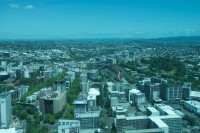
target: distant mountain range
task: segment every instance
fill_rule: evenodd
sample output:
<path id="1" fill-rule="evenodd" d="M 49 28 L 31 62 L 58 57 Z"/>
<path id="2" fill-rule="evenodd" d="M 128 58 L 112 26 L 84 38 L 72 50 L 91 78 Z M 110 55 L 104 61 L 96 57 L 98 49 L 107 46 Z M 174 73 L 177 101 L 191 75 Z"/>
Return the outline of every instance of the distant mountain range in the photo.
<path id="1" fill-rule="evenodd" d="M 200 42 L 200 36 L 180 36 L 176 37 L 172 37 L 158 38 L 146 39 L 144 40 L 155 41 L 161 41 L 176 42 Z"/>
<path id="2" fill-rule="evenodd" d="M 145 38 L 96 38 L 80 39 L 18 39 L 20 40 L 16 39 L 0 39 L 0 41 L 82 41 L 82 42 L 86 41 L 90 41 L 94 42 L 92 41 L 105 42 L 103 41 L 107 42 L 112 41 L 116 42 L 120 41 L 118 42 L 129 41 L 150 41 L 167 42 L 200 42 L 200 36 L 180 36 L 176 37 L 170 37 L 154 38 L 147 39 Z"/>

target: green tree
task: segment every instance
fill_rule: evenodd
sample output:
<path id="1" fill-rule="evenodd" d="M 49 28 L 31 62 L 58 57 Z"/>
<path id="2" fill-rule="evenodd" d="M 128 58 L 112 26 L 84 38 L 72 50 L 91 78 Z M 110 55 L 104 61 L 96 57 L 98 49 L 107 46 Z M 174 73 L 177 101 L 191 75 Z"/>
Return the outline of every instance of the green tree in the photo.
<path id="1" fill-rule="evenodd" d="M 42 126 L 40 129 L 40 133 L 48 133 L 49 132 L 49 128 L 46 126 Z"/>
<path id="2" fill-rule="evenodd" d="M 49 114 L 45 114 L 44 117 L 44 121 L 43 119 L 44 123 L 55 124 L 55 117 L 54 116 Z"/>
<path id="3" fill-rule="evenodd" d="M 18 113 L 17 113 L 20 120 L 23 120 L 27 118 L 28 114 L 27 112 L 23 111 L 18 111 Z"/>

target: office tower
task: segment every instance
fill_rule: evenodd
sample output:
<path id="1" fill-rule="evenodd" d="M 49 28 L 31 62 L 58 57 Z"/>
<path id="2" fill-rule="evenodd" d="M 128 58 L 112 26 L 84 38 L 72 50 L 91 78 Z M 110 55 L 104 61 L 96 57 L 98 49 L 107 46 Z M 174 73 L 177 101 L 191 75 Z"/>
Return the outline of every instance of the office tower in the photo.
<path id="1" fill-rule="evenodd" d="M 185 82 L 182 87 L 182 99 L 185 100 L 190 100 L 191 87 L 191 83 L 187 83 Z"/>
<path id="2" fill-rule="evenodd" d="M 83 72 L 80 76 L 81 83 L 82 82 L 86 82 L 87 80 L 87 76 L 86 72 Z"/>
<path id="3" fill-rule="evenodd" d="M 145 94 L 143 93 L 140 92 L 142 91 L 135 89 L 131 89 L 133 90 L 129 90 L 129 102 L 130 102 L 135 105 L 137 106 L 143 104 L 145 101 Z"/>
<path id="4" fill-rule="evenodd" d="M 4 92 L 0 94 L 0 128 L 5 128 L 9 127 L 9 124 L 11 121 L 12 112 L 11 107 L 11 96 L 9 92 Z"/>
<path id="5" fill-rule="evenodd" d="M 159 99 L 160 97 L 160 87 L 158 83 L 153 83 L 155 84 L 149 83 L 145 83 L 144 90 L 145 93 L 148 101 L 152 103 L 154 99 Z"/>
<path id="6" fill-rule="evenodd" d="M 163 100 L 170 101 L 180 101 L 182 98 L 182 87 L 178 85 L 166 84 L 162 84 L 160 89 L 161 91 L 161 93 L 160 93 Z"/>
<path id="7" fill-rule="evenodd" d="M 89 90 L 89 81 L 85 81 L 87 82 L 81 82 L 80 86 L 81 90 L 84 95 L 88 95 L 87 94 Z"/>
<path id="8" fill-rule="evenodd" d="M 40 110 L 42 113 L 43 114 L 53 114 L 57 113 L 62 110 L 63 107 L 66 102 L 66 91 L 58 92 L 57 90 L 56 92 L 52 91 L 44 91 L 46 92 L 42 92 L 42 94 L 40 95 L 43 95 L 39 98 L 40 106 Z"/>

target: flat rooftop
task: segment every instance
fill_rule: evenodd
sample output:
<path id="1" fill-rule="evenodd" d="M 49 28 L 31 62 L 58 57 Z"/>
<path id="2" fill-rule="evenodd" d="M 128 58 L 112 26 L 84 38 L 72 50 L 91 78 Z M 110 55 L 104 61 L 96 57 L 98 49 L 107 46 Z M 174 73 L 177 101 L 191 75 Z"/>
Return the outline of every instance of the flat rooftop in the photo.
<path id="1" fill-rule="evenodd" d="M 159 133 L 163 133 L 164 131 L 163 130 L 159 128 L 154 128 L 156 129 L 148 129 L 134 130 L 125 130 L 124 133 L 156 133 L 154 132 Z"/>
<path id="2" fill-rule="evenodd" d="M 73 104 L 87 104 L 87 100 L 85 99 L 77 99 L 73 101 Z"/>
<path id="3" fill-rule="evenodd" d="M 200 110 L 200 102 L 199 101 L 195 101 L 194 100 L 190 101 L 184 101 L 187 103 L 195 107 L 195 108 L 199 108 Z"/>
<path id="4" fill-rule="evenodd" d="M 158 110 L 153 107 L 148 107 L 146 108 L 152 112 L 160 112 Z"/>

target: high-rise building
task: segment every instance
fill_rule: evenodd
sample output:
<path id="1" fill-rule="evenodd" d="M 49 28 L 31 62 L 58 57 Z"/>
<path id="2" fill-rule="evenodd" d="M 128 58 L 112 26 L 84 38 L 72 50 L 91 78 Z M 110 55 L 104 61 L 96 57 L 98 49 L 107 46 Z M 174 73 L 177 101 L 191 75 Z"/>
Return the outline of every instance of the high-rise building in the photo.
<path id="1" fill-rule="evenodd" d="M 160 97 L 160 87 L 158 83 L 153 83 L 155 84 L 149 83 L 145 83 L 144 90 L 145 93 L 148 101 L 152 103 L 154 99 L 159 99 Z"/>
<path id="2" fill-rule="evenodd" d="M 53 72 L 53 70 L 47 70 L 43 72 L 44 78 L 46 80 L 50 78 L 52 78 Z"/>
<path id="3" fill-rule="evenodd" d="M 9 124 L 11 121 L 12 112 L 11 107 L 11 96 L 9 92 L 4 92 L 0 94 L 0 128 L 5 128 L 9 127 Z"/>
<path id="4" fill-rule="evenodd" d="M 190 100 L 191 88 L 191 83 L 187 83 L 185 82 L 182 87 L 182 99 L 185 100 Z"/>
<path id="5" fill-rule="evenodd" d="M 182 99 L 182 87 L 178 85 L 167 84 L 163 83 L 165 84 L 161 84 L 161 89 L 160 87 L 161 92 L 162 93 L 160 93 L 163 100 L 170 101 L 178 101 Z"/>
<path id="6" fill-rule="evenodd" d="M 20 72 L 22 72 L 22 78 L 30 78 L 29 70 L 27 68 L 25 69 L 24 69 Z"/>
<path id="7" fill-rule="evenodd" d="M 133 104 L 138 106 L 139 105 L 143 104 L 145 101 L 145 94 L 143 93 L 140 92 L 142 91 L 135 89 L 131 89 L 133 90 L 129 90 L 129 102 L 131 102 Z"/>
<path id="8" fill-rule="evenodd" d="M 98 80 L 99 78 L 98 70 L 90 70 L 87 74 L 88 79 L 91 80 Z"/>
<path id="9" fill-rule="evenodd" d="M 82 93 L 86 95 L 88 93 L 89 89 L 89 83 L 91 82 L 87 81 L 85 82 L 81 82 L 80 86 Z"/>
<path id="10" fill-rule="evenodd" d="M 87 76 L 86 72 L 83 72 L 80 76 L 81 83 L 82 82 L 87 82 Z"/>
<path id="11" fill-rule="evenodd" d="M 42 113 L 43 114 L 52 114 L 57 113 L 62 110 L 63 107 L 66 102 L 66 91 L 58 92 L 57 90 L 56 92 L 52 91 L 44 91 L 46 92 L 42 92 L 42 94 L 40 95 L 43 95 L 39 98 L 40 104 L 40 110 Z"/>

